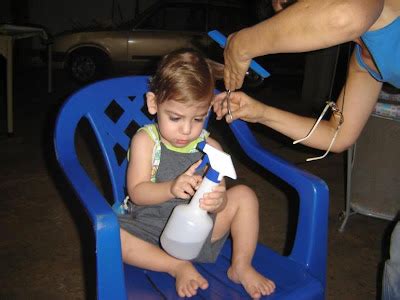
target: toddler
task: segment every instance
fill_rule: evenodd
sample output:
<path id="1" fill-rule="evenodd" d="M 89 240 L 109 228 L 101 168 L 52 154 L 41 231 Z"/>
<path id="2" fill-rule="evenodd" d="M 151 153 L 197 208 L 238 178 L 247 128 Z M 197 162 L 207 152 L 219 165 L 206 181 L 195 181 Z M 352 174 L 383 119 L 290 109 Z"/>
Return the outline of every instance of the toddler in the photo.
<path id="1" fill-rule="evenodd" d="M 160 246 L 159 238 L 174 207 L 180 204 L 187 203 L 200 185 L 202 177 L 195 172 L 203 154 L 196 149 L 197 142 L 204 140 L 212 146 L 222 150 L 218 142 L 210 137 L 208 132 L 203 128 L 213 97 L 215 82 L 212 65 L 199 52 L 189 49 L 179 49 L 165 56 L 161 61 L 155 74 L 151 79 L 146 99 L 148 112 L 157 117 L 157 122 L 140 128 L 132 139 L 127 174 L 127 190 L 129 197 L 129 214 L 119 215 L 123 261 L 129 264 L 154 271 L 167 272 L 176 279 L 176 291 L 180 297 L 193 297 L 199 288 L 206 289 L 209 282 L 196 270 L 191 261 L 180 260 L 169 255 Z M 228 235 L 232 235 L 233 247 L 232 261 L 227 275 L 233 281 L 241 284 L 253 299 L 273 293 L 275 287 L 274 283 L 256 271 L 251 264 L 258 238 L 259 223 L 258 214 L 258 201 L 254 192 L 248 186 L 238 185 L 226 190 L 224 180 L 213 191 L 204 195 L 200 202 L 200 207 L 208 212 L 214 220 L 214 226 L 198 257 L 193 261 L 214 263 Z"/>

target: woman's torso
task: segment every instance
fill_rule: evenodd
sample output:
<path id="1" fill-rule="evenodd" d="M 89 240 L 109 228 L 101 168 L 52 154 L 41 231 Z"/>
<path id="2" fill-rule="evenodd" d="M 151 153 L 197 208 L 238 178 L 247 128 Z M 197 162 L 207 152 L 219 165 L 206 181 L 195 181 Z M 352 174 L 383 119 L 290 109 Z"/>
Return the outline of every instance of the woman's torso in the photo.
<path id="1" fill-rule="evenodd" d="M 360 65 L 367 69 L 371 75 L 378 80 L 390 83 L 400 88 L 400 0 L 386 0 L 384 7 L 379 17 L 366 33 L 354 41 L 357 43 L 356 49 Z"/>

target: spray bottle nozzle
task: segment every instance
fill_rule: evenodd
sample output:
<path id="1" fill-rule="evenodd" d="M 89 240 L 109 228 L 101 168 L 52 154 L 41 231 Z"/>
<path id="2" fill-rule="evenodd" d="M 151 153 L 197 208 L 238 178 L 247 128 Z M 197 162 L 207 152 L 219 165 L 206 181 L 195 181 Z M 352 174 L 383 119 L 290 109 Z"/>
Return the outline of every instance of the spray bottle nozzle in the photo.
<path id="1" fill-rule="evenodd" d="M 201 163 L 200 164 L 196 169 L 195 171 L 197 172 L 202 170 L 209 162 L 209 158 L 207 154 L 205 154 L 202 159 Z M 197 148 L 199 148 L 199 150 L 203 151 L 204 147 L 206 143 L 204 141 L 197 143 Z"/>
<path id="2" fill-rule="evenodd" d="M 202 169 L 206 164 L 210 163 L 210 167 L 207 172 L 206 177 L 214 181 L 220 182 L 225 175 L 233 179 L 237 178 L 236 172 L 233 165 L 230 155 L 222 151 L 217 149 L 202 141 L 198 143 L 197 147 L 205 153 L 202 160 L 201 164 L 196 168 L 196 171 Z"/>

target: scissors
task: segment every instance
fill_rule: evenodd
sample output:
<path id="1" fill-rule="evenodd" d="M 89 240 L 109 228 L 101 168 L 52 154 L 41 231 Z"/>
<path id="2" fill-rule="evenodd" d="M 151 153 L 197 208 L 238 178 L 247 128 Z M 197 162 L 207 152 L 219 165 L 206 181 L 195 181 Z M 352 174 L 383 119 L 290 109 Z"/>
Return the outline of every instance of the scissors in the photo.
<path id="1" fill-rule="evenodd" d="M 225 101 L 227 104 L 228 115 L 229 115 L 231 121 L 233 119 L 232 112 L 230 106 L 230 100 L 231 90 L 228 89 L 226 92 L 226 97 L 224 98 L 223 105 Z"/>
<path id="2" fill-rule="evenodd" d="M 215 41 L 223 48 L 225 47 L 226 43 L 226 38 L 222 33 L 217 30 L 213 30 L 208 32 L 209 37 L 211 38 Z M 252 60 L 250 64 L 250 69 L 253 69 L 252 70 L 263 78 L 266 78 L 270 76 L 270 73 L 267 71 L 260 65 L 256 62 Z M 228 90 L 226 91 L 227 95 L 222 103 L 223 105 L 226 100 L 227 104 L 228 114 L 231 120 L 233 119 L 233 118 L 230 106 L 230 98 L 231 92 L 232 91 Z M 294 1 L 292 0 L 286 0 L 289 1 Z M 248 74 L 248 72 L 245 73 Z"/>

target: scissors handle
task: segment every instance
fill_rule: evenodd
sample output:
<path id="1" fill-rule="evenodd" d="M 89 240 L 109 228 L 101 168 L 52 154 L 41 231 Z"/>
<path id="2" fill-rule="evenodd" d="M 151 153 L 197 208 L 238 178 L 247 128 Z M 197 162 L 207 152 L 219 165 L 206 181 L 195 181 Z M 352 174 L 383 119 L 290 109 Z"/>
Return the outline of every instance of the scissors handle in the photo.
<path id="1" fill-rule="evenodd" d="M 209 37 L 211 38 L 220 45 L 220 47 L 224 48 L 226 44 L 226 38 L 222 33 L 217 30 L 213 30 L 208 32 Z M 252 60 L 250 64 L 250 69 L 252 69 L 252 70 L 263 78 L 266 78 L 270 76 L 270 73 L 266 70 L 263 67 L 253 60 Z"/>

